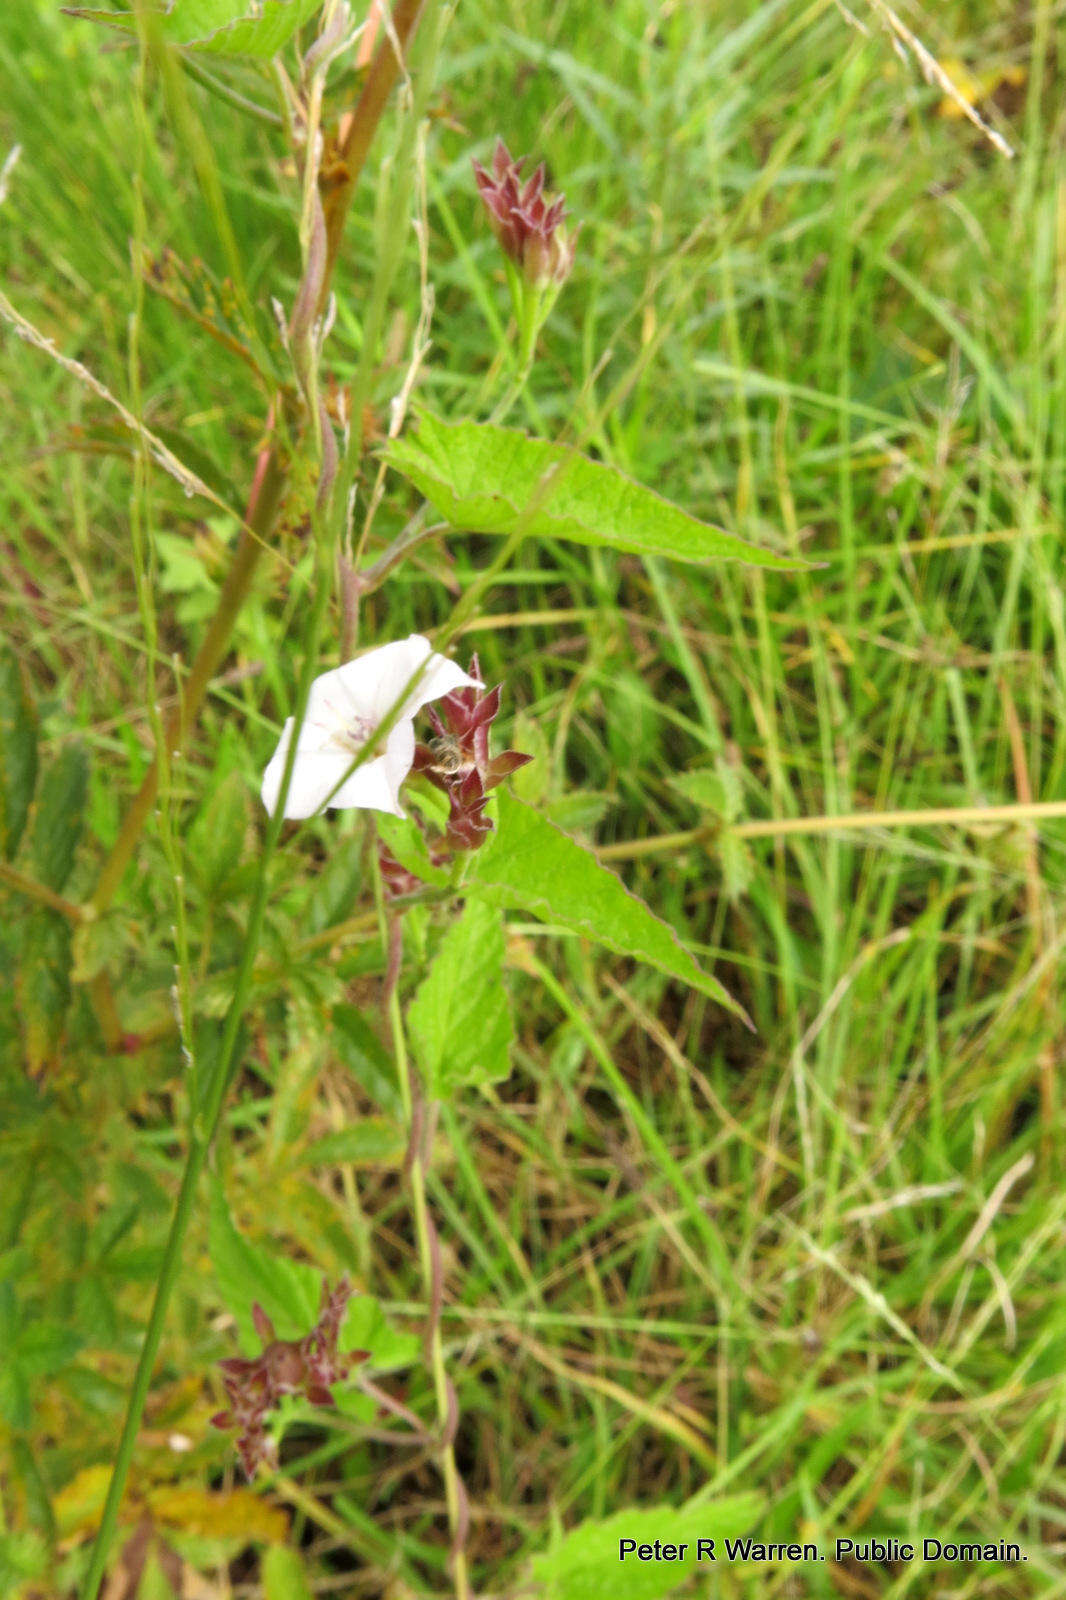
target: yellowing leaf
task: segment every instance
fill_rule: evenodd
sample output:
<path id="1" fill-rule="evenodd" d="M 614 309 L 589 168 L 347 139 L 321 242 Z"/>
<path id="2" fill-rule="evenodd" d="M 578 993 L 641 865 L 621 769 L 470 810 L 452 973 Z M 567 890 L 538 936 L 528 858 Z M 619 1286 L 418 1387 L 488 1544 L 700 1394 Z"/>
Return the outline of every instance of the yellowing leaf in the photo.
<path id="1" fill-rule="evenodd" d="M 1021 65 L 988 68 L 983 71 L 972 71 L 962 62 L 955 58 L 940 62 L 944 71 L 961 95 L 971 106 L 991 98 L 1003 87 L 1020 88 L 1027 82 L 1027 70 Z M 946 120 L 961 120 L 967 116 L 963 106 L 950 96 L 944 96 L 937 105 L 936 115 Z"/>
<path id="2" fill-rule="evenodd" d="M 148 1493 L 148 1506 L 157 1521 L 184 1533 L 203 1538 L 234 1539 L 272 1544 L 284 1541 L 288 1533 L 288 1517 L 283 1509 L 274 1505 L 247 1489 L 237 1488 L 227 1492 L 210 1492 L 193 1487 L 163 1486 Z"/>
<path id="3" fill-rule="evenodd" d="M 54 1498 L 53 1508 L 59 1533 L 64 1538 L 97 1526 L 111 1476 L 111 1467 L 105 1463 L 83 1468 Z"/>

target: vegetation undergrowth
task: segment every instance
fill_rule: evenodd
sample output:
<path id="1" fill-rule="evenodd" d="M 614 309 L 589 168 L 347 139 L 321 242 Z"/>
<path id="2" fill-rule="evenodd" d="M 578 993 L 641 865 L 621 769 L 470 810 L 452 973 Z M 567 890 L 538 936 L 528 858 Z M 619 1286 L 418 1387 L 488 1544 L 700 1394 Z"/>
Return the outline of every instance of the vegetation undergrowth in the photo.
<path id="1" fill-rule="evenodd" d="M 820 0 L 686 6 L 497 0 L 394 6 L 405 61 L 371 15 L 293 0 L 302 23 L 270 53 L 271 2 L 230 55 L 136 7 L 126 33 L 38 1 L 0 15 L 3 184 L 0 772 L 0 1594 L 109 1596 L 495 1595 L 1050 1596 L 1062 1593 L 1066 1199 L 1060 1185 L 1066 641 L 1060 549 L 1066 488 L 1066 122 L 1055 87 L 1062 3 L 948 5 L 898 14 L 1016 155 L 1009 160 L 885 27 L 885 7 Z M 315 719 L 321 674 L 412 635 L 503 699 L 490 709 L 491 775 L 465 729 L 485 690 L 434 680 L 421 652 L 344 751 L 355 807 L 285 820 L 310 768 L 284 722 Z M 498 138 L 567 201 L 563 232 L 530 254 L 485 207 Z M 813 1542 L 827 1561 L 618 1564 L 618 1539 L 696 1537 Z M 417 750 L 398 817 L 365 809 L 369 769 L 413 721 Z M 1018 1542 L 1024 1561 L 926 1561 L 924 1539 Z M 914 1559 L 840 1554 L 835 1539 L 913 1541 Z M 259 789 L 279 753 L 270 816 Z"/>

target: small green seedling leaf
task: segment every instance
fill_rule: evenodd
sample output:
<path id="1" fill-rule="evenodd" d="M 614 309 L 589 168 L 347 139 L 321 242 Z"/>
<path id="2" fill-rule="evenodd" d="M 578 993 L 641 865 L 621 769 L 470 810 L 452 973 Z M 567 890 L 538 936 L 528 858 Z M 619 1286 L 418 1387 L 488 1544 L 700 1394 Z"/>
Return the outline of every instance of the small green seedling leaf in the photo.
<path id="1" fill-rule="evenodd" d="M 689 562 L 740 561 L 763 568 L 792 569 L 805 564 L 750 544 L 691 515 L 604 463 L 596 462 L 573 449 L 490 424 L 465 421 L 451 425 L 423 411 L 416 433 L 393 442 L 386 452 L 386 461 L 413 484 L 449 523 L 458 529 L 506 535 L 520 528 L 529 534 Z"/>
<path id="2" fill-rule="evenodd" d="M 741 1537 L 756 1522 L 763 1505 L 757 1494 L 741 1494 L 727 1499 L 677 1508 L 668 1505 L 622 1511 L 602 1521 L 586 1521 L 561 1538 L 552 1550 L 533 1558 L 533 1576 L 543 1600 L 600 1600 L 604 1594 L 622 1593 L 626 1600 L 659 1600 L 689 1580 L 694 1571 L 713 1569 L 697 1562 L 698 1540 L 713 1540 L 716 1560 L 725 1560 L 724 1539 Z M 685 1555 L 673 1554 L 667 1559 L 638 1559 L 641 1546 L 653 1551 L 657 1539 L 662 1553 L 669 1546 L 675 1553 L 685 1546 Z M 635 1547 L 621 1557 L 622 1541 L 633 1541 Z"/>
<path id="3" fill-rule="evenodd" d="M 32 854 L 37 877 L 48 887 L 58 892 L 63 889 L 70 874 L 82 829 L 88 792 L 89 766 L 87 754 L 81 744 L 72 744 L 65 747 L 47 770 L 41 783 L 33 829 Z"/>
<path id="4" fill-rule="evenodd" d="M 24 830 L 33 796 L 37 774 L 37 719 L 35 707 L 17 658 L 9 646 L 0 647 L 0 857 L 9 860 L 14 856 Z"/>
<path id="5" fill-rule="evenodd" d="M 504 907 L 524 910 L 546 922 L 561 925 L 617 953 L 642 961 L 702 992 L 747 1020 L 741 1007 L 712 975 L 704 972 L 673 931 L 589 851 L 503 789 L 498 796 L 498 829 L 475 855 L 464 888 Z"/>
<path id="6" fill-rule="evenodd" d="M 728 763 L 720 762 L 717 768 L 705 767 L 673 775 L 668 780 L 671 787 L 693 805 L 727 822 L 735 821 L 740 814 L 741 796 L 738 776 Z"/>
<path id="7" fill-rule="evenodd" d="M 407 1014 L 412 1043 L 423 1072 L 426 1092 L 432 1099 L 449 1099 L 466 1087 L 499 1081 L 509 1076 L 513 1031 L 508 998 L 503 982 L 504 938 L 501 912 L 482 898 L 468 900 L 459 918 L 449 928 Z"/>

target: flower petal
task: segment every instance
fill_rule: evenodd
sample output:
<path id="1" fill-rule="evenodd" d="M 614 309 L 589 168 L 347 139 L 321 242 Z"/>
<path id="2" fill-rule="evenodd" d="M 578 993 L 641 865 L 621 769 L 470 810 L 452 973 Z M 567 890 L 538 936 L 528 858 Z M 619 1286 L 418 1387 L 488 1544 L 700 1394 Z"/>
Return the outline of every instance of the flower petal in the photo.
<path id="1" fill-rule="evenodd" d="M 404 813 L 397 794 L 398 783 L 393 782 L 394 773 L 390 771 L 387 756 L 383 755 L 357 767 L 329 802 L 332 809 L 358 808 L 376 810 L 403 817 Z M 410 723 L 400 724 L 410 730 Z M 351 757 L 344 765 L 350 765 Z M 400 779 L 407 774 L 405 769 Z"/>
<path id="2" fill-rule="evenodd" d="M 382 659 L 377 663 L 380 674 L 376 691 L 375 715 L 378 720 L 384 717 L 420 667 L 424 669 L 417 685 L 405 698 L 401 715 L 412 718 L 424 705 L 462 686 L 479 686 L 477 680 L 472 678 L 453 662 L 433 651 L 427 639 L 418 633 L 372 653 Z"/>
<path id="3" fill-rule="evenodd" d="M 303 819 L 315 814 L 344 774 L 351 760 L 341 749 L 322 751 L 301 748 L 299 743 L 284 813 L 286 819 Z M 265 771 L 261 787 L 261 796 L 268 813 L 273 815 L 277 806 L 287 754 L 293 731 L 293 718 L 287 718 L 279 743 Z"/>
<path id="4" fill-rule="evenodd" d="M 413 766 L 415 754 L 415 737 L 413 725 L 410 719 L 405 718 L 394 727 L 388 736 L 383 757 L 388 778 L 399 807 L 398 790 Z M 399 809 L 397 814 L 404 814 Z"/>

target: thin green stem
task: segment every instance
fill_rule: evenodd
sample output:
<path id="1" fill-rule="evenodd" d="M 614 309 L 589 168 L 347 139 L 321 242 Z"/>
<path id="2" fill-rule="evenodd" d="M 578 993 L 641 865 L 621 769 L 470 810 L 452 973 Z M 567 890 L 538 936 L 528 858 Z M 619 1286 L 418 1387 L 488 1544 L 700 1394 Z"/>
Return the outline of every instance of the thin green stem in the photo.
<path id="1" fill-rule="evenodd" d="M 414 1221 L 428 1314 L 426 1343 L 428 1361 L 434 1388 L 438 1422 L 442 1437 L 438 1453 L 452 1541 L 451 1568 L 456 1600 L 469 1600 L 470 1590 L 464 1545 L 466 1513 L 465 1500 L 452 1443 L 456 1417 L 445 1365 L 441 1323 L 440 1255 L 434 1250 L 435 1231 L 427 1202 L 423 1145 L 424 1128 L 416 1114 L 416 1082 L 406 1046 L 399 994 L 399 967 L 402 951 L 400 922 L 394 919 L 390 926 L 375 854 L 375 886 L 383 939 L 389 952 L 386 1004 L 392 1046 L 411 1147 L 408 1159 Z"/>

